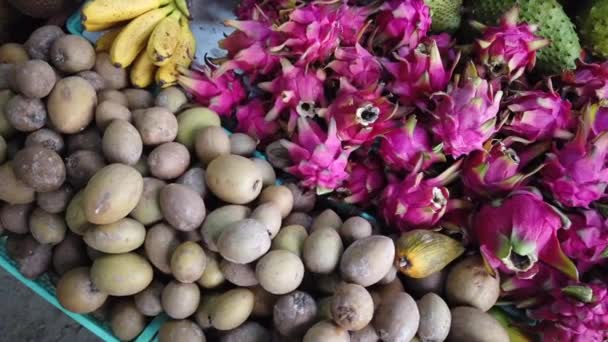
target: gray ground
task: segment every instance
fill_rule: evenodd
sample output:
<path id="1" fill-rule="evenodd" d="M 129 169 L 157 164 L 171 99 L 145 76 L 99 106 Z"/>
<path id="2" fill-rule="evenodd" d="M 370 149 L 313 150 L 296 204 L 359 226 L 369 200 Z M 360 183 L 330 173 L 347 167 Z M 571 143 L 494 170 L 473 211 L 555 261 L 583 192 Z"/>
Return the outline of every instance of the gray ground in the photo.
<path id="1" fill-rule="evenodd" d="M 96 342 L 100 340 L 83 327 L 54 307 L 0 268 L 0 341 L 21 342 Z"/>

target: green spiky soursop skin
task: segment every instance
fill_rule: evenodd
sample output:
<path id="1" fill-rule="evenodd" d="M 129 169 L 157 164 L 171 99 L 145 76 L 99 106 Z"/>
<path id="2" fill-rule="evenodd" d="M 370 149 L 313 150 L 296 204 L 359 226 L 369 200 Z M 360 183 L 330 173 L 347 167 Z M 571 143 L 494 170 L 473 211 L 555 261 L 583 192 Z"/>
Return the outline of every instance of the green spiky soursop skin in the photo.
<path id="1" fill-rule="evenodd" d="M 432 31 L 436 33 L 447 32 L 455 32 L 460 26 L 462 19 L 462 8 L 463 0 L 425 0 L 425 2 L 429 7 L 431 11 L 432 23 Z"/>
<path id="2" fill-rule="evenodd" d="M 579 29 L 579 34 L 584 46 L 594 55 L 599 57 L 606 58 L 608 57 L 608 0 L 595 0 L 581 12 L 579 16 L 577 16 L 577 22 Z"/>
<path id="3" fill-rule="evenodd" d="M 517 4 L 520 8 L 520 20 L 538 26 L 537 34 L 551 41 L 550 45 L 540 50 L 537 55 L 536 68 L 540 71 L 550 73 L 556 73 L 575 68 L 575 61 L 580 57 L 581 46 L 573 24 L 559 3 L 555 0 L 469 0 L 467 6 L 471 19 L 487 24 L 494 25 L 498 22 L 502 14 Z"/>

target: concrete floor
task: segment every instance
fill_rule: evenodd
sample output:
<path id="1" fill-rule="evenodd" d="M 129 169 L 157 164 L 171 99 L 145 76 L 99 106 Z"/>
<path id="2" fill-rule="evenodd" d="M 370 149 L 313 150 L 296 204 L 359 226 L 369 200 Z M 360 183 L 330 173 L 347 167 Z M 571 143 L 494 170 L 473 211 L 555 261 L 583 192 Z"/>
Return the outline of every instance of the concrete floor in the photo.
<path id="1" fill-rule="evenodd" d="M 96 342 L 101 341 L 86 329 L 41 298 L 0 268 L 0 342 L 15 342 Z"/>

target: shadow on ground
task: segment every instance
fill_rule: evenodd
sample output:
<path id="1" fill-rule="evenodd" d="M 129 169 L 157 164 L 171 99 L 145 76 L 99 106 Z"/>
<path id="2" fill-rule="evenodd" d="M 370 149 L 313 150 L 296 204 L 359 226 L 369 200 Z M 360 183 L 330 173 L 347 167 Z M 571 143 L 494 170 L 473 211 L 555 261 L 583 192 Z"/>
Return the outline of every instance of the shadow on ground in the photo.
<path id="1" fill-rule="evenodd" d="M 96 342 L 101 341 L 79 324 L 45 301 L 25 286 L 13 278 L 3 270 L 0 270 L 0 303 L 2 303 L 0 311 L 0 341 L 41 342 Z"/>

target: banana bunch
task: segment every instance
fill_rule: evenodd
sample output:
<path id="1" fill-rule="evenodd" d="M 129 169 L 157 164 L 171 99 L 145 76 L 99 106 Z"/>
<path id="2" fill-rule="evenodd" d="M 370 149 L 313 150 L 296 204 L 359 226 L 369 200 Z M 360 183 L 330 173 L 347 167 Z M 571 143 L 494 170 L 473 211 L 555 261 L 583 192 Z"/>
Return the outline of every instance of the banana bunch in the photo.
<path id="1" fill-rule="evenodd" d="M 163 88 L 175 85 L 181 68 L 190 68 L 196 49 L 196 44 L 194 36 L 189 27 L 189 21 L 190 15 L 186 0 L 91 0 L 82 7 L 83 27 L 90 32 L 105 31 L 96 43 L 96 51 L 108 51 L 114 65 L 124 68 L 130 67 L 130 76 L 132 84 L 137 87 L 144 88 L 155 82 Z"/>

